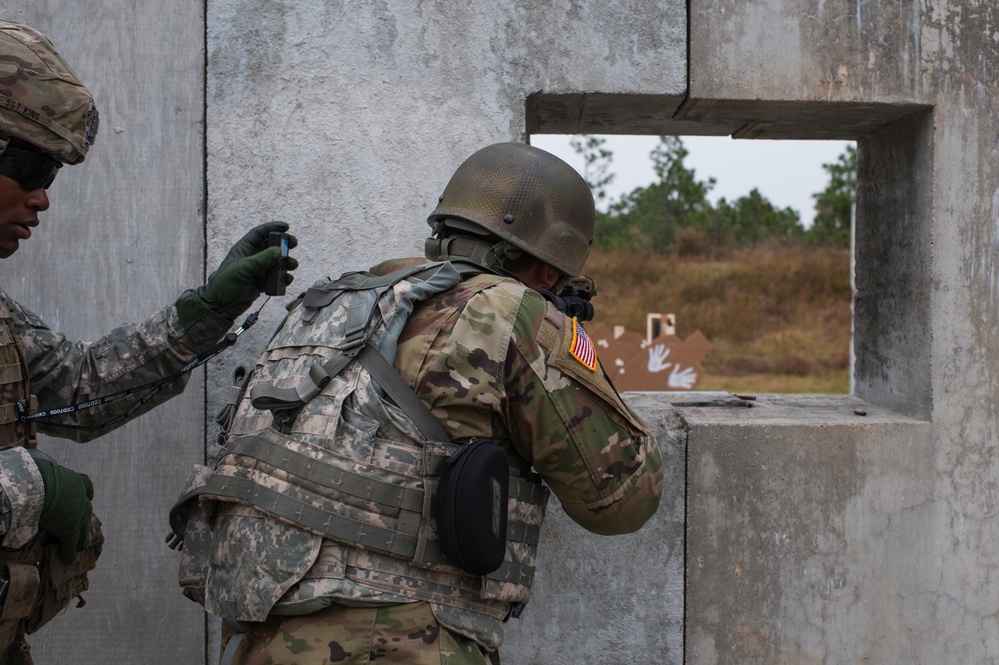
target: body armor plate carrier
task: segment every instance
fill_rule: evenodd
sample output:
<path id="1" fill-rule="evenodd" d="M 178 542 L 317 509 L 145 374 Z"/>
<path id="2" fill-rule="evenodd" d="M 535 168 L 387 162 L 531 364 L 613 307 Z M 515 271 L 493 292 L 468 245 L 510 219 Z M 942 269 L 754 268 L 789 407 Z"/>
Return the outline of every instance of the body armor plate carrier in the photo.
<path id="1" fill-rule="evenodd" d="M 181 584 L 188 596 L 202 603 L 211 541 L 210 518 L 223 503 L 248 505 L 273 519 L 332 542 L 408 562 L 412 580 L 380 587 L 376 570 L 362 584 L 396 596 L 439 604 L 458 612 L 470 612 L 494 622 L 502 622 L 529 600 L 537 544 L 549 492 L 525 461 L 510 452 L 505 516 L 505 551 L 498 569 L 481 576 L 466 572 L 445 556 L 432 512 L 440 472 L 459 448 L 393 367 L 398 337 L 416 303 L 456 285 L 463 277 L 456 265 L 445 261 L 406 269 L 383 276 L 352 272 L 335 281 L 320 281 L 288 308 L 292 310 L 259 361 L 234 416 L 220 413 L 219 422 L 232 422 L 223 454 L 214 470 L 198 467 L 171 514 L 172 546 L 183 545 Z M 384 440 L 392 454 L 371 452 Z"/>

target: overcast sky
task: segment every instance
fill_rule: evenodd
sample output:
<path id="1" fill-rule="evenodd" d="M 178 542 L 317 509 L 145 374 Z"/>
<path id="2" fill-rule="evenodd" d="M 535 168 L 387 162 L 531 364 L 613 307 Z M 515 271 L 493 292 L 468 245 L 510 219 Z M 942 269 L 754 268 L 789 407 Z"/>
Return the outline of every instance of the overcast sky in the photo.
<path id="1" fill-rule="evenodd" d="M 709 198 L 714 202 L 723 197 L 732 202 L 755 188 L 778 208 L 790 207 L 798 211 L 803 223 L 808 227 L 814 215 L 814 200 L 811 196 L 827 187 L 828 177 L 821 164 L 835 162 L 849 144 L 843 141 L 805 141 L 735 140 L 728 137 L 706 137 L 684 136 L 682 141 L 690 153 L 684 161 L 687 168 L 693 169 L 698 180 L 717 179 Z M 607 190 L 609 197 L 616 200 L 623 194 L 655 181 L 650 153 L 659 141 L 656 136 L 602 136 L 607 142 L 603 145 L 614 153 L 611 169 L 616 177 Z M 583 160 L 570 147 L 570 135 L 531 135 L 531 144 L 555 154 L 582 172 Z"/>

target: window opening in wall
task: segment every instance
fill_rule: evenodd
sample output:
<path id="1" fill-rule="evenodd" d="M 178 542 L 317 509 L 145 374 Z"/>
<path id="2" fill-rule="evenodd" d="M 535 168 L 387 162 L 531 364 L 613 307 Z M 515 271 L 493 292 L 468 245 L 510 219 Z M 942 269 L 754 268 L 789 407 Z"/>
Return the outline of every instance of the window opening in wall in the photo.
<path id="1" fill-rule="evenodd" d="M 605 366 L 614 365 L 615 381 L 624 390 L 714 390 L 738 393 L 850 393 L 852 313 L 851 229 L 856 183 L 855 142 L 736 140 L 726 137 L 680 136 L 555 135 L 533 134 L 530 143 L 563 158 L 585 177 L 593 190 L 598 210 L 596 242 L 585 272 L 596 282 L 593 322 Z"/>

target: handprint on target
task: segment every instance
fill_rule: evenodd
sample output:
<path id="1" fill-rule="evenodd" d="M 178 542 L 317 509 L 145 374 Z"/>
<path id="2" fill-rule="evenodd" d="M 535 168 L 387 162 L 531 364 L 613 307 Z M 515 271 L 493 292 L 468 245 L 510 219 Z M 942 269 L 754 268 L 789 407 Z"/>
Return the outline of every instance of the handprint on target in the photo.
<path id="1" fill-rule="evenodd" d="M 650 373 L 656 373 L 664 371 L 670 367 L 672 363 L 666 361 L 670 353 L 670 349 L 663 344 L 658 344 L 649 348 L 649 358 L 647 368 Z"/>
<path id="2" fill-rule="evenodd" d="M 661 334 L 649 343 L 637 333 L 623 332 L 614 337 L 603 327 L 594 325 L 592 331 L 588 331 L 595 343 L 601 364 L 610 372 L 616 387 L 622 391 L 666 391 L 695 389 L 704 373 L 700 363 L 701 358 L 711 350 L 711 343 L 698 331 L 684 340 L 673 334 Z"/>
<path id="3" fill-rule="evenodd" d="M 698 379 L 698 372 L 692 367 L 682 368 L 680 365 L 665 361 L 670 356 L 671 350 L 664 344 L 655 344 L 648 349 L 649 355 L 647 366 L 648 372 L 652 374 L 663 372 L 672 367 L 667 382 L 667 386 L 672 389 L 680 389 L 687 390 L 691 389 Z"/>
<path id="4" fill-rule="evenodd" d="M 691 366 L 682 370 L 679 366 L 675 366 L 671 372 L 668 381 L 669 388 L 690 390 L 697 380 L 698 375 Z"/>

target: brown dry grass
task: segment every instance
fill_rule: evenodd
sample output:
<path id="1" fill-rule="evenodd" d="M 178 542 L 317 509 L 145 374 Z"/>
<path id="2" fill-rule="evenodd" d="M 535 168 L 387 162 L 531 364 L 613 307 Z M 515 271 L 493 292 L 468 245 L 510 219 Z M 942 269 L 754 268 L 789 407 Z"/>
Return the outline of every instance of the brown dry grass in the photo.
<path id="1" fill-rule="evenodd" d="M 644 335 L 647 312 L 675 313 L 678 335 L 684 338 L 699 329 L 714 346 L 702 362 L 706 375 L 697 389 L 741 392 L 818 393 L 846 393 L 849 389 L 850 300 L 849 253 L 846 249 L 779 248 L 742 250 L 716 257 L 673 257 L 624 251 L 592 252 L 585 272 L 596 280 L 598 290 L 593 302 L 597 311 L 594 322 L 612 328 L 615 324 Z"/>

